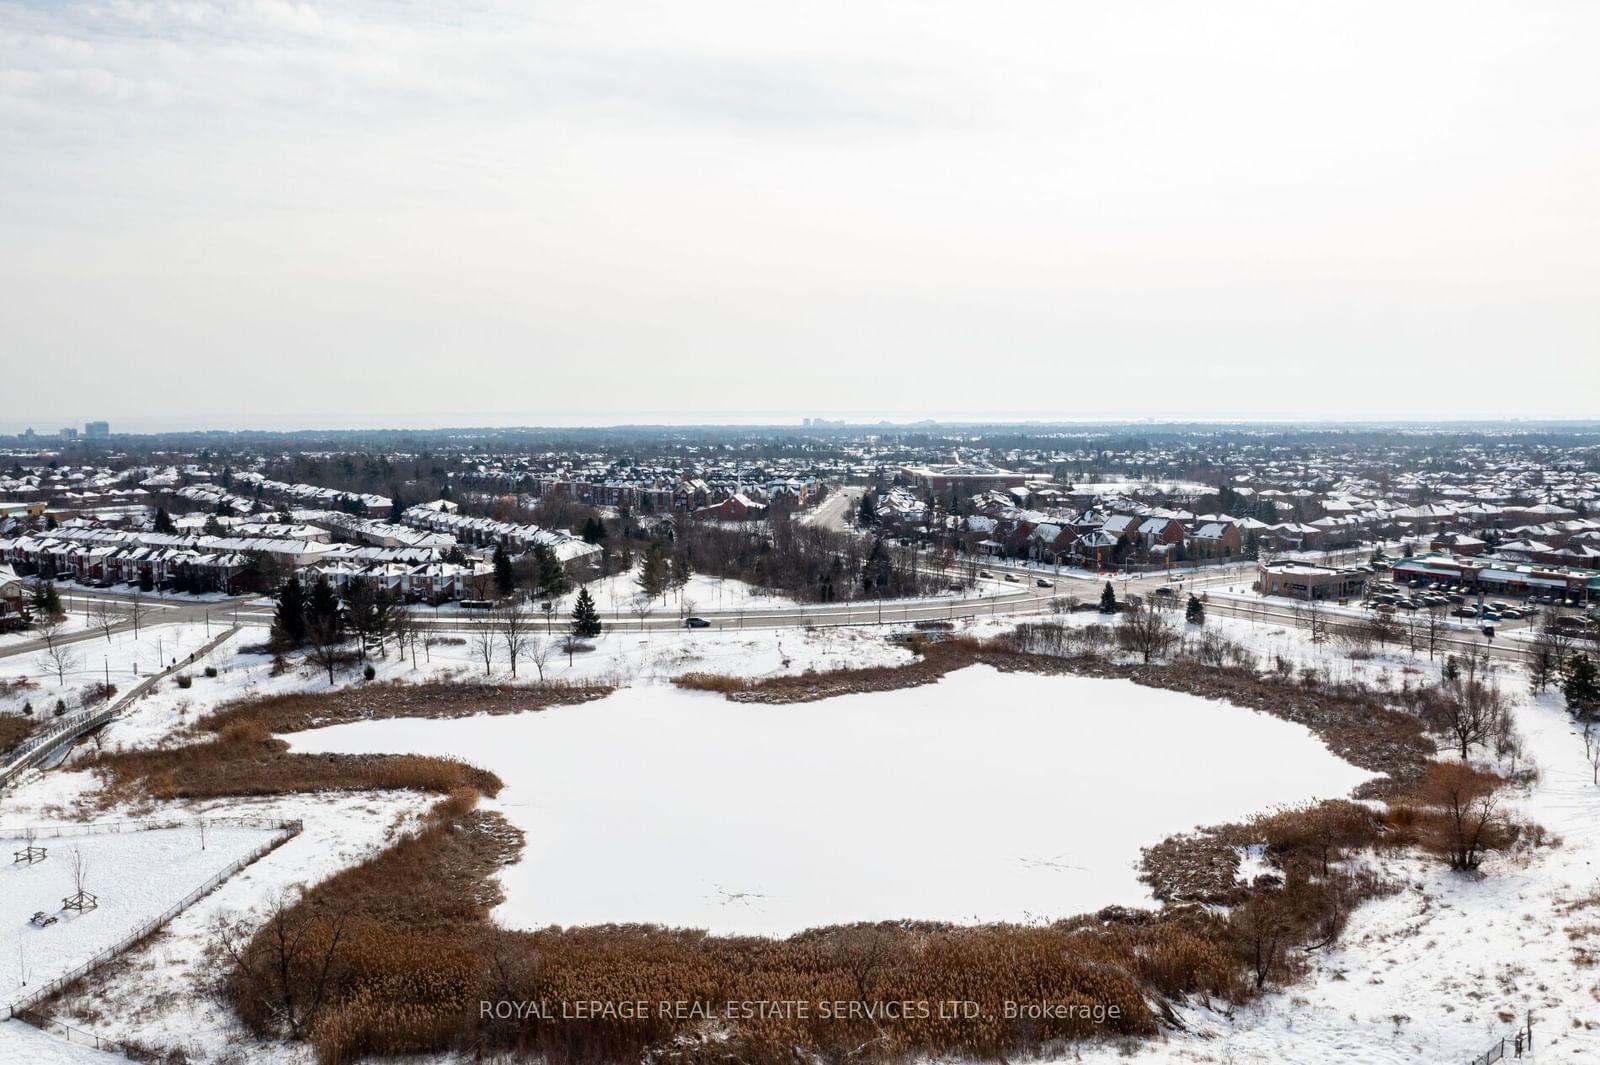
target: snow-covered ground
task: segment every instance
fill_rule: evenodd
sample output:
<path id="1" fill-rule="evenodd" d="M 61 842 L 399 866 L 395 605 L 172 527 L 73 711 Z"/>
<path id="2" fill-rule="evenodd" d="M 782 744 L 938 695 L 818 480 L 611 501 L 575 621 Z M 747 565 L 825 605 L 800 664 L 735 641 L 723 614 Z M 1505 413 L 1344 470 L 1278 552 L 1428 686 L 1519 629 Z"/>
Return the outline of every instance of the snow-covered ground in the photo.
<path id="1" fill-rule="evenodd" d="M 47 859 L 30 864 L 10 862 L 11 855 L 27 845 L 19 835 L 0 835 L 0 919 L 0 1002 L 10 1003 L 81 964 L 162 913 L 219 871 L 269 840 L 273 833 L 267 829 L 212 826 L 204 834 L 192 827 L 40 838 L 34 845 L 47 849 Z M 63 899 L 74 894 L 74 857 L 81 856 L 85 867 L 84 888 L 99 898 L 99 906 L 81 913 L 63 910 Z M 56 923 L 40 928 L 29 921 L 37 911 L 59 918 Z"/>
<path id="2" fill-rule="evenodd" d="M 36 707 L 52 705 L 57 698 L 66 698 L 71 708 L 73 695 L 89 684 L 107 679 L 122 690 L 199 650 L 210 638 L 223 633 L 228 626 L 225 613 L 208 625 L 203 623 L 143 625 L 137 637 L 131 630 L 116 631 L 107 638 L 97 636 L 63 645 L 67 659 L 63 677 L 58 677 L 54 663 L 42 652 L 19 653 L 0 657 L 0 678 L 26 677 L 34 681 L 34 687 L 25 693 Z M 264 638 L 265 629 L 255 629 L 255 643 Z"/>
<path id="3" fill-rule="evenodd" d="M 592 653 L 550 659 L 548 675 L 633 684 L 608 701 L 515 717 L 342 726 L 352 744 L 458 753 L 498 771 L 511 785 L 500 799 L 506 815 L 529 831 L 525 862 L 505 874 L 509 898 L 498 918 L 521 926 L 622 916 L 762 931 L 868 916 L 1042 917 L 1146 898 L 1133 876 L 1138 844 L 1199 823 L 1213 823 L 1316 792 L 1317 774 L 1339 770 L 1338 793 L 1362 778 L 1301 731 L 1264 715 L 1116 682 L 965 671 L 930 687 L 784 707 L 735 704 L 660 683 L 690 668 L 757 675 L 904 661 L 910 656 L 871 629 L 635 633 L 610 625 Z M 1314 960 L 1309 980 L 1226 1016 L 1192 1005 L 1181 1010 L 1190 1030 L 1141 1047 L 1075 1046 L 1069 1060 L 1226 1063 L 1469 1062 L 1532 1008 L 1543 1061 L 1600 1061 L 1600 988 L 1586 952 L 1600 952 L 1600 904 L 1578 905 L 1600 889 L 1600 797 L 1579 736 L 1554 696 L 1530 701 L 1520 671 L 1500 670 L 1540 777 L 1515 803 L 1562 842 L 1489 865 L 1482 880 L 1466 880 L 1415 857 L 1383 860 L 1404 891 L 1361 907 L 1339 946 Z M 431 803 L 424 795 L 353 795 L 211 802 L 205 812 L 305 819 L 306 833 L 235 876 L 67 1005 L 62 1020 L 105 1036 L 181 1048 L 194 1060 L 290 1060 L 295 1052 L 245 1043 L 225 1008 L 205 994 L 207 925 L 219 912 L 260 912 L 279 889 L 318 880 L 376 851 Z M 301 666 L 272 677 L 270 659 L 232 654 L 261 635 L 248 629 L 215 655 L 220 674 L 183 691 L 168 682 L 105 732 L 107 747 L 156 743 L 230 695 L 325 687 L 325 677 Z M 1211 616 L 1206 627 L 1247 645 L 1268 669 L 1277 657 L 1322 668 L 1329 677 L 1428 681 L 1439 664 L 1394 648 L 1364 658 L 1277 621 Z M 7 826 L 70 817 L 92 809 L 90 776 L 67 769 L 31 776 L 0 801 Z M 484 670 L 468 642 L 432 646 L 429 659 L 377 662 L 380 679 L 481 678 Z M 0 1024 L 0 1061 L 103 1062 L 103 1057 L 15 1024 Z M 1312 764 L 1272 792 L 1243 793 L 1251 775 L 1293 765 L 1304 755 Z M 1146 784 L 1137 789 L 1110 771 L 1102 751 L 1129 751 Z M 978 634 L 999 633 L 1015 621 L 985 618 L 964 627 Z M 14 949 L 0 944 L 0 978 L 17 969 Z M 1179 701 L 1170 712 L 1144 705 L 1146 693 Z M 1079 685 L 1110 685 L 1126 696 L 1102 697 Z M 177 805 L 150 814 L 195 814 L 195 806 Z M 1252 743 L 1272 758 L 1233 753 Z M 1099 850 L 1102 827 L 1120 849 Z M 0 674 L 29 662 L 0 658 Z M 1265 725 L 1294 733 L 1269 742 Z M 1105 622 L 1081 613 L 1070 624 Z M 1073 895 L 1096 884 L 1093 901 Z"/>
<path id="4" fill-rule="evenodd" d="M 698 611 L 754 611 L 789 608 L 799 605 L 794 600 L 759 589 L 745 581 L 713 577 L 697 573 L 691 575 L 684 589 L 654 599 L 653 610 L 659 615 L 682 612 L 688 614 Z M 610 614 L 627 614 L 642 595 L 635 572 L 611 575 L 585 584 L 600 611 Z"/>
<path id="5" fill-rule="evenodd" d="M 498 804 L 529 838 L 523 862 L 503 875 L 508 898 L 496 917 L 517 927 L 639 921 L 708 928 L 719 933 L 785 934 L 818 925 L 900 917 L 969 922 L 1055 918 L 1112 904 L 1152 904 L 1135 870 L 1140 847 L 1200 824 L 1231 820 L 1275 803 L 1345 795 L 1369 775 L 1339 760 L 1305 729 L 1267 715 L 1125 681 L 1002 673 L 974 666 L 926 687 L 779 706 L 745 704 L 659 685 L 626 689 L 601 702 L 518 716 L 364 722 L 290 736 L 294 749 L 313 752 L 452 752 L 498 773 L 508 784 Z"/>

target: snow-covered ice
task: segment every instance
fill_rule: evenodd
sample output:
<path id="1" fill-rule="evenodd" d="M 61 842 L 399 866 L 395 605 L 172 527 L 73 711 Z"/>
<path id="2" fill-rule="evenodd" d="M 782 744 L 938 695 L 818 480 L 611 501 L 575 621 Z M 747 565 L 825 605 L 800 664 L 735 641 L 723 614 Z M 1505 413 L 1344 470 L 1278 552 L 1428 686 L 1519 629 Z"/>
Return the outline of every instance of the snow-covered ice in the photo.
<path id="1" fill-rule="evenodd" d="M 910 917 L 964 922 L 1045 919 L 1121 904 L 1150 905 L 1149 890 L 1137 880 L 1138 849 L 1175 832 L 1240 817 L 1278 803 L 1346 794 L 1370 775 L 1342 761 L 1302 727 L 1234 706 L 1119 680 L 1010 674 L 974 666 L 925 687 L 789 705 L 746 704 L 658 685 L 627 689 L 597 703 L 514 716 L 356 723 L 287 736 L 297 751 L 453 753 L 497 772 L 508 784 L 497 804 L 528 836 L 523 861 L 503 875 L 507 898 L 496 917 L 511 926 L 635 921 L 708 928 L 719 933 L 785 934 L 819 924 Z"/>

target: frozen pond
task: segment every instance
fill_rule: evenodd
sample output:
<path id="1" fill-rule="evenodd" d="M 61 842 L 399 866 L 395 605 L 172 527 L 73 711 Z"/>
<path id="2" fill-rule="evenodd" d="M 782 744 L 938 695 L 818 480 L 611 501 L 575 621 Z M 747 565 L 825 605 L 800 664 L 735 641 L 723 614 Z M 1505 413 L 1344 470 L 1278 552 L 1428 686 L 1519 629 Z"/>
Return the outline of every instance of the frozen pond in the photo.
<path id="1" fill-rule="evenodd" d="M 513 927 L 645 922 L 745 933 L 783 934 L 822 924 L 901 918 L 973 922 L 1056 918 L 1112 904 L 1150 904 L 1136 868 L 1140 847 L 1198 825 L 1232 820 L 1280 803 L 1345 795 L 1370 775 L 1334 756 L 1307 729 L 1251 710 L 1118 680 L 1013 674 L 972 666 L 930 686 L 780 706 L 732 703 L 717 695 L 653 686 L 622 690 L 600 702 L 522 715 L 355 723 L 287 736 L 297 751 L 453 754 L 495 771 L 508 785 L 494 804 L 528 836 L 522 863 L 502 874 L 507 898 L 495 917 Z"/>

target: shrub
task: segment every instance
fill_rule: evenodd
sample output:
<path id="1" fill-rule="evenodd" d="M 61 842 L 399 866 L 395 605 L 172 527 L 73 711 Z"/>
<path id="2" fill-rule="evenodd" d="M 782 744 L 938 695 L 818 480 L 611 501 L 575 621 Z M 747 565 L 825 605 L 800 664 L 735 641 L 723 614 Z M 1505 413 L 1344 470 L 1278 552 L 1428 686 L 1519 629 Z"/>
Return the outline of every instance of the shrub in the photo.
<path id="1" fill-rule="evenodd" d="M 177 674 L 174 679 L 178 688 L 186 690 L 192 688 L 193 678 L 189 674 Z"/>
<path id="2" fill-rule="evenodd" d="M 363 678 L 367 681 L 371 681 L 375 679 L 376 674 L 376 670 L 372 663 L 367 663 L 363 668 L 362 672 Z"/>
<path id="3" fill-rule="evenodd" d="M 751 682 L 745 678 L 724 674 L 717 674 L 705 672 L 688 672 L 673 678 L 672 683 L 679 687 L 691 690 L 719 692 L 724 694 L 747 690 L 750 686 Z"/>
<path id="4" fill-rule="evenodd" d="M 64 700 L 58 698 L 54 707 L 53 713 L 55 717 L 61 717 L 65 715 L 67 710 L 66 704 Z"/>
<path id="5" fill-rule="evenodd" d="M 218 669 L 214 666 L 209 665 L 204 668 L 204 675 L 208 678 L 216 678 L 218 675 Z"/>

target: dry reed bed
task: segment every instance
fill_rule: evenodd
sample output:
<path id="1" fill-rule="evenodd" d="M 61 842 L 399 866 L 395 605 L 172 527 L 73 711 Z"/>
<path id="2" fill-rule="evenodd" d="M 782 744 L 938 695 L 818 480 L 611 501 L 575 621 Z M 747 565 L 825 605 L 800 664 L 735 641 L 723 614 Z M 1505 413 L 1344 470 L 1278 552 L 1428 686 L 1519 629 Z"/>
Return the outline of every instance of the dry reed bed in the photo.
<path id="1" fill-rule="evenodd" d="M 0 714 L 0 754 L 4 754 L 24 742 L 36 729 L 36 717 L 17 714 Z"/>
<path id="2" fill-rule="evenodd" d="M 147 797 L 161 800 L 259 796 L 322 791 L 411 790 L 445 795 L 466 787 L 493 797 L 503 785 L 496 775 L 453 758 L 411 755 L 353 755 L 292 753 L 283 741 L 273 738 L 261 724 L 236 720 L 211 740 L 182 747 L 105 753 L 88 760 L 84 767 L 100 771 L 108 782 L 100 800 L 105 803 Z"/>
<path id="3" fill-rule="evenodd" d="M 343 688 L 330 691 L 298 692 L 241 699 L 226 703 L 200 720 L 195 727 L 200 731 L 220 732 L 237 721 L 259 722 L 273 733 L 285 733 L 356 721 L 404 717 L 451 718 L 482 714 L 509 714 L 586 702 L 606 696 L 615 690 L 609 686 L 552 682 L 524 685 L 500 685 L 477 683 L 429 682 L 422 683 L 384 682 Z"/>

